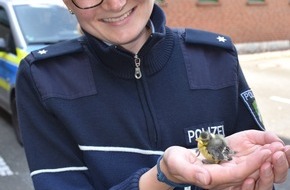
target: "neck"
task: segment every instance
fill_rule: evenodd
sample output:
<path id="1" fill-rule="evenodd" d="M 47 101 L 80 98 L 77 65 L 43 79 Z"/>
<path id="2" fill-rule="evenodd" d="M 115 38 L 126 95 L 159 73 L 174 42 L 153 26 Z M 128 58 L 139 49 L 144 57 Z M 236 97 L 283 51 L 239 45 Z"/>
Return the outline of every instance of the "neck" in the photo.
<path id="1" fill-rule="evenodd" d="M 151 29 L 149 27 L 145 27 L 143 31 L 134 39 L 130 42 L 126 44 L 122 45 L 121 46 L 125 49 L 135 54 L 137 54 L 145 43 L 146 43 L 147 40 L 151 34 Z"/>

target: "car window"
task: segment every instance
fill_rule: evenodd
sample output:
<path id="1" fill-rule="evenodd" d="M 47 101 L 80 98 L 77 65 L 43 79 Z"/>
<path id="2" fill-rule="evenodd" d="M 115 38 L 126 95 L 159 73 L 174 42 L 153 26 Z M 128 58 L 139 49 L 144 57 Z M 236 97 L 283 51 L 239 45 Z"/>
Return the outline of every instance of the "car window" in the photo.
<path id="1" fill-rule="evenodd" d="M 0 38 L 4 40 L 5 46 L 6 46 L 5 51 L 16 54 L 15 46 L 13 38 L 12 33 L 9 22 L 7 14 L 4 8 L 0 6 Z"/>
<path id="2" fill-rule="evenodd" d="M 58 5 L 19 5 L 14 7 L 15 11 L 17 17 L 22 31 L 26 41 L 29 44 L 41 44 L 45 43 L 46 44 L 53 43 L 73 38 L 77 37 L 80 35 L 78 31 L 77 25 L 77 21 L 74 15 L 71 15 L 67 10 L 67 9 L 62 6 Z"/>
<path id="3" fill-rule="evenodd" d="M 5 25 L 8 26 L 9 25 L 8 18 L 7 14 L 3 7 L 0 6 L 0 23 L 1 25 Z"/>

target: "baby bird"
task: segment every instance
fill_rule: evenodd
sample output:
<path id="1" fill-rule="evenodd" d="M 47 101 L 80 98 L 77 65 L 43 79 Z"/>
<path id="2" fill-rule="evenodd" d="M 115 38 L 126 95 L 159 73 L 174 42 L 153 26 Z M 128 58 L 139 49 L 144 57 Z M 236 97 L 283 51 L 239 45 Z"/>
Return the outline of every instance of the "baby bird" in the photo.
<path id="1" fill-rule="evenodd" d="M 204 157 L 206 159 L 201 161 L 204 163 L 207 164 L 218 164 L 222 161 L 228 161 L 232 160 L 232 155 L 234 155 L 236 151 L 231 150 L 228 146 L 223 136 L 221 135 L 216 135 L 206 131 L 202 131 L 200 135 L 196 140 L 198 143 L 198 156 L 197 154 L 198 157 L 200 152 Z"/>

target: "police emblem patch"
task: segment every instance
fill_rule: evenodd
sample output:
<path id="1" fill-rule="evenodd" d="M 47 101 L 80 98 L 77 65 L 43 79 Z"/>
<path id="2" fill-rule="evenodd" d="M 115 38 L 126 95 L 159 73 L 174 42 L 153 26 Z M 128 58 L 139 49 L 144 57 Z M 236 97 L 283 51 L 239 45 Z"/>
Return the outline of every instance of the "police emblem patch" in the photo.
<path id="1" fill-rule="evenodd" d="M 241 98 L 242 96 L 243 102 L 244 102 L 251 113 L 259 127 L 263 130 L 265 130 L 265 129 L 260 112 L 259 111 L 255 98 L 253 93 L 252 90 L 248 90 L 240 94 Z"/>

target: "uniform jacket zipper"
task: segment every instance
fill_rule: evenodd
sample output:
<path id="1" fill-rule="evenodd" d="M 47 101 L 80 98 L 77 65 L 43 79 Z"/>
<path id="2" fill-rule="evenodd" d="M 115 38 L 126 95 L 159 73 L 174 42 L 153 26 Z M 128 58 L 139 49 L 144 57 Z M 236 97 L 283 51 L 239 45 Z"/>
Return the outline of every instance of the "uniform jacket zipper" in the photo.
<path id="1" fill-rule="evenodd" d="M 137 79 L 141 79 L 142 75 L 141 68 L 140 69 L 141 64 L 141 60 L 138 55 L 139 54 L 135 54 L 134 58 L 135 66 L 135 78 Z"/>
<path id="2" fill-rule="evenodd" d="M 149 90 L 146 82 L 144 77 L 142 78 L 141 64 L 141 60 L 137 53 L 134 56 L 135 69 L 135 73 L 134 75 L 138 82 L 137 81 L 139 88 L 139 92 L 142 98 L 141 102 L 144 107 L 144 110 L 143 110 L 147 121 L 148 127 L 149 138 L 152 146 L 157 146 L 157 140 L 156 119 L 154 116 L 154 110 L 152 113 L 152 109 L 154 109 L 152 104 L 151 101 L 150 93 L 147 91 Z"/>

